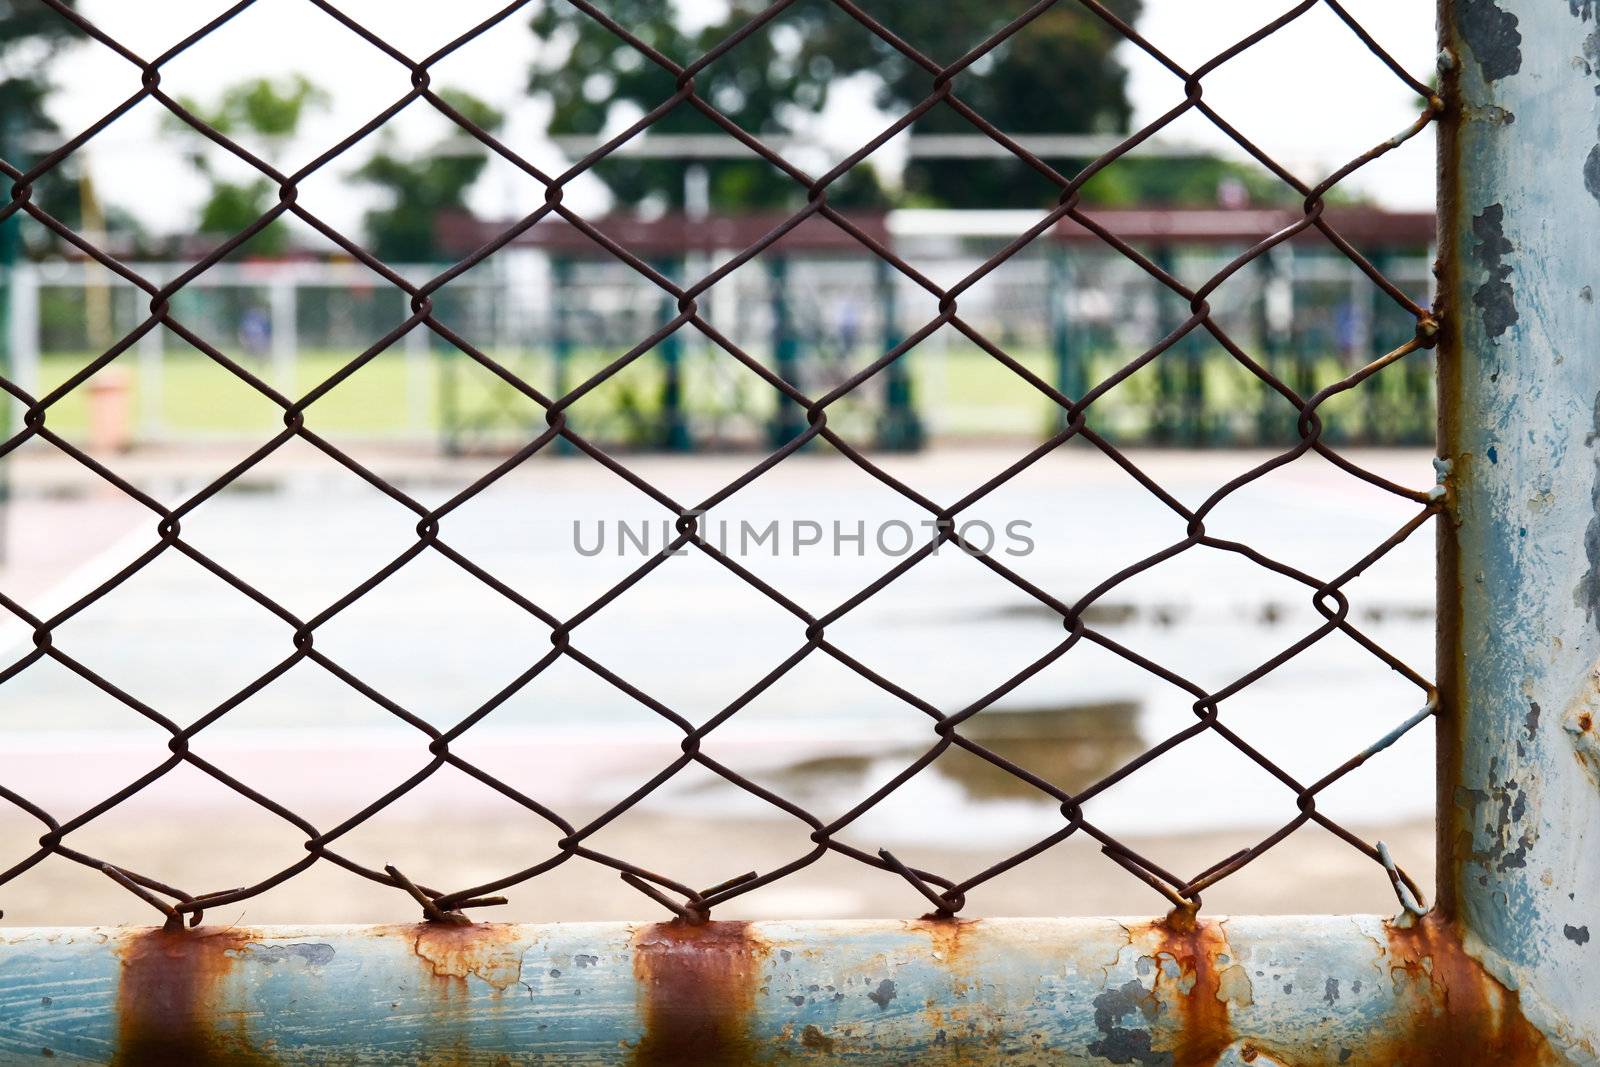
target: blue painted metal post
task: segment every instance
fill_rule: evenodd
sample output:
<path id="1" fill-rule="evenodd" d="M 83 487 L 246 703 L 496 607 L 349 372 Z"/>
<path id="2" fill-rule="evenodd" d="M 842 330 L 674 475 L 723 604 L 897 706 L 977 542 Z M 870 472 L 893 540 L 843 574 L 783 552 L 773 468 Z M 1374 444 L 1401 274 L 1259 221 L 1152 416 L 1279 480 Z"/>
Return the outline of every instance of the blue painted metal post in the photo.
<path id="1" fill-rule="evenodd" d="M 573 262 L 569 257 L 557 254 L 551 257 L 550 264 L 549 314 L 550 318 L 550 347 L 552 363 L 552 399 L 560 399 L 574 386 L 570 380 L 573 351 L 572 310 L 571 303 L 575 296 L 573 284 Z M 556 454 L 571 454 L 576 448 L 564 436 L 551 443 Z"/>
<path id="2" fill-rule="evenodd" d="M 683 358 L 683 340 L 680 329 L 668 335 L 657 346 L 663 373 L 659 407 L 658 446 L 669 452 L 688 452 L 693 446 L 684 407 Z M 683 259 L 679 257 L 656 261 L 653 265 L 665 277 L 676 280 L 682 276 Z M 661 302 L 660 320 L 663 325 L 679 314 L 675 298 L 664 295 Z"/>
<path id="3" fill-rule="evenodd" d="M 884 385 L 884 407 L 878 426 L 877 447 L 889 451 L 916 451 L 924 443 L 924 428 L 916 407 L 910 361 L 916 353 L 908 350 L 883 369 Z M 886 353 L 903 343 L 905 337 L 901 329 L 898 312 L 897 273 L 887 262 L 877 258 L 874 262 L 881 323 L 880 352 Z"/>
<path id="4" fill-rule="evenodd" d="M 452 345 L 444 345 L 437 350 L 438 386 L 438 400 L 440 416 L 441 450 L 447 456 L 461 455 L 463 449 L 463 437 L 472 420 L 472 416 L 464 407 L 460 380 L 459 351 Z M 424 335 L 425 351 L 433 348 L 431 336 Z M 424 325 L 413 328 L 431 333 Z M 411 314 L 408 302 L 405 308 L 406 315 Z"/>
<path id="5" fill-rule="evenodd" d="M 1205 419 L 1205 385 L 1202 363 L 1206 332 L 1197 326 L 1155 360 L 1157 388 L 1160 396 L 1155 404 L 1155 425 L 1150 432 L 1151 439 L 1163 445 L 1197 445 L 1202 442 Z M 1190 312 L 1180 297 L 1163 286 L 1158 286 L 1155 333 L 1162 338 L 1176 329 Z M 1150 257 L 1160 269 L 1174 275 L 1179 260 L 1170 245 L 1159 245 Z"/>
<path id="6" fill-rule="evenodd" d="M 1451 112 L 1441 132 L 1441 293 L 1448 310 L 1440 351 L 1441 462 L 1448 471 L 1450 522 L 1441 523 L 1439 896 L 1469 951 L 1521 997 L 1523 1011 L 1576 1063 L 1600 1063 L 1600 357 L 1600 312 L 1593 299 L 1600 282 L 1600 23 L 1596 4 L 1523 0 L 1443 0 L 1443 68 Z"/>
<path id="7" fill-rule="evenodd" d="M 1405 382 L 1398 368 L 1392 380 L 1370 381 L 1368 395 L 1362 408 L 1358 432 L 1363 442 L 1371 444 L 1392 444 L 1400 442 L 1400 427 L 1404 425 Z M 1405 333 L 1397 338 L 1394 318 L 1384 314 L 1393 306 L 1386 296 L 1362 280 L 1358 284 L 1364 304 L 1359 312 L 1366 318 L 1365 343 L 1357 352 L 1356 359 L 1367 363 L 1410 339 L 1413 329 L 1409 315 L 1402 324 Z M 1390 248 L 1378 248 L 1364 252 L 1365 257 L 1387 277 L 1392 275 L 1397 257 Z"/>
<path id="8" fill-rule="evenodd" d="M 773 372 L 792 385 L 800 387 L 799 343 L 794 331 L 788 288 L 788 258 L 781 254 L 770 254 L 766 259 L 768 276 Z M 801 435 L 806 427 L 804 413 L 795 403 L 780 395 L 774 399 L 775 406 L 768 429 L 770 447 L 779 448 Z"/>
<path id="9" fill-rule="evenodd" d="M 1072 297 L 1073 273 L 1065 245 L 1054 241 L 1048 246 L 1046 292 L 1056 389 L 1076 402 L 1087 390 L 1087 351 L 1080 349 L 1078 334 L 1074 330 L 1069 303 Z M 1066 409 L 1058 409 L 1055 419 L 1055 428 L 1058 432 L 1066 427 L 1068 418 Z"/>
<path id="10" fill-rule="evenodd" d="M 1292 299 L 1292 280 L 1286 269 L 1293 251 L 1280 246 L 1257 258 L 1255 269 L 1260 276 L 1260 296 L 1256 303 L 1256 338 L 1262 366 L 1281 381 L 1284 376 L 1284 354 L 1287 330 L 1281 314 Z M 1289 441 L 1295 419 L 1294 409 L 1274 388 L 1261 383 L 1261 406 L 1258 412 L 1256 430 L 1257 443 L 1268 447 Z"/>
<path id="11" fill-rule="evenodd" d="M 12 305 L 16 298 L 16 268 L 22 257 L 22 211 L 17 211 L 0 223 L 0 373 L 8 381 L 15 383 L 17 354 L 13 351 L 12 338 L 13 332 Z M 25 170 L 29 164 L 22 154 L 24 134 L 16 114 L 0 116 L 0 156 L 20 170 Z M 10 536 L 11 457 L 9 452 L 0 457 L 0 564 L 4 564 L 9 554 Z M 0 440 L 9 440 L 13 433 L 17 400 L 7 392 L 0 395 Z"/>

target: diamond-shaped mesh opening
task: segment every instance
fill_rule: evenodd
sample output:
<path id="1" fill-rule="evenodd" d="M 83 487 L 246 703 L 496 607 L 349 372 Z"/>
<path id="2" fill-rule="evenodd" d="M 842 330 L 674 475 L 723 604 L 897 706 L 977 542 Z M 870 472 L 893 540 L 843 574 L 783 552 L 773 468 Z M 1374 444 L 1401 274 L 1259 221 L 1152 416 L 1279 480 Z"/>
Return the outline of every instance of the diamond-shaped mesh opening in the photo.
<path id="1" fill-rule="evenodd" d="M 208 23 L 169 41 L 113 12 L 101 29 L 58 0 L 42 0 L 126 95 L 106 91 L 52 150 L 0 163 L 10 190 L 0 222 L 113 279 L 106 321 L 36 373 L 3 380 L 13 417 L 4 454 L 48 450 L 99 492 L 134 502 L 147 534 L 41 600 L 7 588 L 7 681 L 94 691 L 92 717 L 130 716 L 153 738 L 143 770 L 108 758 L 104 795 L 55 834 L 27 791 L 4 791 L 7 883 L 46 860 L 97 870 L 172 921 L 253 899 L 290 877 L 353 873 L 442 917 L 539 880 L 612 876 L 690 922 L 757 890 L 772 899 L 842 863 L 950 915 L 1027 867 L 1098 856 L 1181 908 L 1317 825 L 1372 860 L 1374 879 L 1404 878 L 1354 826 L 1367 816 L 1346 781 L 1431 715 L 1431 683 L 1387 648 L 1382 604 L 1357 595 L 1442 505 L 1346 444 L 1414 401 L 1438 327 L 1415 276 L 1394 277 L 1340 183 L 1421 135 L 1443 104 L 1327 0 L 1158 49 L 1099 3 L 997 4 L 968 26 L 927 4 L 888 20 L 851 3 L 731 3 L 719 22 L 641 36 L 587 3 L 533 13 L 545 83 L 594 52 L 625 52 L 638 84 L 585 86 L 556 131 L 598 139 L 566 166 L 440 87 L 527 11 L 479 4 L 425 20 L 281 0 L 216 9 Z M 256 205 L 203 240 L 181 273 L 161 273 L 45 204 L 84 145 L 149 112 Z M 470 144 L 505 175 L 512 221 L 471 234 L 449 264 L 422 267 L 364 243 L 333 199 L 341 177 L 375 144 L 403 155 L 418 138 Z M 1336 39 L 1339 59 L 1417 99 L 1414 125 L 1332 170 L 1271 153 L 1227 117 L 1255 61 Z M 354 125 L 314 121 L 291 143 L 242 135 L 206 102 L 207 70 L 281 15 L 358 65 L 365 89 Z M 1144 142 L 1197 127 L 1249 171 L 1262 209 L 1239 214 L 1229 250 L 1195 249 L 1113 210 Z M 724 137 L 760 167 L 709 166 L 708 182 L 760 182 L 766 215 L 707 236 L 685 223 L 677 250 L 586 205 L 596 175 L 645 217 L 662 208 L 627 192 L 652 134 Z M 941 256 L 859 213 L 873 167 L 925 134 L 981 140 L 971 186 L 1006 191 L 987 230 Z M 291 231 L 348 267 L 341 295 L 282 314 L 344 318 L 339 342 L 284 369 L 213 319 L 203 291 L 270 306 L 249 264 Z M 1111 64 L 1113 54 L 1170 84 L 1170 110 L 1135 121 L 1112 106 L 1083 129 L 1001 129 L 986 115 L 1017 95 L 1075 90 L 1019 84 L 1009 63 L 1041 48 Z M 93 427 L 120 370 L 159 344 L 179 408 L 138 395 L 138 410 L 193 431 L 243 430 L 257 446 L 179 490 Z M 532 567 L 496 488 L 542 489 L 540 523 L 564 518 L 563 486 L 605 478 L 651 536 L 593 581 L 560 572 L 552 529 L 530 530 Z M 802 64 L 860 64 L 878 62 L 884 122 L 850 142 L 794 147 L 751 106 L 763 93 L 824 126 L 825 102 L 784 79 Z M 222 873 L 128 853 L 118 822 L 188 820 L 217 794 L 269 827 L 249 868 Z M 1391 671 L 1396 709 L 1341 726 L 1322 766 L 1272 758 L 1282 716 L 1327 719 L 1333 706 L 1297 707 L 1293 671 Z M 208 503 L 265 485 L 254 519 L 277 519 L 276 485 L 335 472 L 340 503 L 296 510 L 311 539 L 362 564 L 297 575 L 242 510 L 212 526 Z M 1345 523 L 1335 547 L 1257 543 L 1257 517 L 1320 522 L 1270 486 L 1294 479 L 1384 499 L 1385 521 Z M 557 249 L 565 304 L 548 345 L 528 346 L 494 285 L 518 272 L 519 244 Z M 466 480 L 392 475 L 370 441 L 394 430 L 397 407 L 413 425 L 446 420 L 446 450 L 494 452 Z M 804 587 L 782 558 L 835 533 L 832 515 L 795 515 L 788 488 L 823 477 L 844 520 L 866 512 L 873 544 Z M 959 397 L 968 417 L 1039 441 L 951 467 L 904 454 L 950 424 L 936 397 Z M 1188 800 L 1194 781 L 1218 777 L 1259 822 L 1234 839 L 1157 840 L 1207 808 Z M 1134 499 L 1165 536 L 1092 535 L 1058 473 Z M 332 738 L 343 721 L 386 724 L 380 784 L 317 798 L 316 777 L 360 756 Z M 1254 443 L 1223 483 L 1128 442 L 1168 445 Z M 269 728 L 329 729 L 322 760 L 275 784 Z M 632 727 L 595 784 L 551 760 L 581 753 L 588 722 Z M 422 856 L 405 825 L 456 826 L 442 812 L 495 823 L 495 835 Z M 781 515 L 774 556 L 729 551 L 716 523 Z M 935 811 L 953 791 L 987 834 L 984 848 L 953 856 Z M 671 817 L 713 805 L 735 817 L 718 848 L 689 848 Z M 142 647 L 141 671 L 97 670 L 102 631 Z M 637 453 L 743 447 L 691 471 Z M 909 158 L 904 187 L 933 195 L 952 171 Z M 843 289 L 874 306 L 831 324 L 813 306 Z M 1341 318 L 1295 313 L 1321 288 L 1351 294 Z M 1282 262 L 1313 246 L 1336 268 L 1289 280 Z M 1005 520 L 1050 498 L 1025 552 Z M 1092 149 L 1030 149 L 1043 133 L 1097 136 Z M 1087 285 L 1058 294 L 1066 246 Z M 790 351 L 800 339 L 831 355 L 802 369 Z M 44 828 L 42 844 L 14 849 L 17 822 Z M 770 74 L 765 85 L 739 81 L 753 55 Z"/>

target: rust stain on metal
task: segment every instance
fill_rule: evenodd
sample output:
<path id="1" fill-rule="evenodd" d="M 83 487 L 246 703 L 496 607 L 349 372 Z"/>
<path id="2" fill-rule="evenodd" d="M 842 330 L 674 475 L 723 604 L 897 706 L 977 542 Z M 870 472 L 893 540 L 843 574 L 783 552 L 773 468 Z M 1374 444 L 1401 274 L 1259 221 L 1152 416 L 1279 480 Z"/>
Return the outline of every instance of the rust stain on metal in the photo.
<path id="1" fill-rule="evenodd" d="M 1453 19 L 1441 22 L 1445 38 L 1438 65 L 1438 92 L 1445 105 L 1436 129 L 1438 231 L 1434 314 L 1440 326 L 1436 349 L 1438 457 L 1449 465 L 1443 514 L 1435 525 L 1438 582 L 1436 602 L 1436 809 L 1440 823 L 1436 906 L 1448 912 L 1456 906 L 1457 889 L 1453 875 L 1471 849 L 1471 832 L 1463 826 L 1463 812 L 1455 806 L 1454 787 L 1462 781 L 1464 735 L 1460 724 L 1467 693 L 1465 651 L 1470 633 L 1463 608 L 1466 592 L 1462 583 L 1462 498 L 1470 500 L 1476 465 L 1470 451 L 1469 376 L 1464 374 L 1464 338 L 1456 307 L 1452 306 L 1453 295 L 1463 292 L 1462 268 L 1469 251 L 1467 220 L 1472 212 L 1463 184 L 1464 131 L 1470 103 L 1464 99 L 1461 82 L 1464 46 Z"/>
<path id="2" fill-rule="evenodd" d="M 1155 992 L 1163 996 L 1180 1021 L 1178 1044 L 1172 1051 L 1172 1067 L 1210 1067 L 1234 1041 L 1230 1017 L 1230 990 L 1224 988 L 1224 975 L 1235 962 L 1220 922 L 1199 919 L 1192 910 L 1174 910 L 1163 920 L 1148 925 L 1147 932 L 1155 948 Z"/>
<path id="3" fill-rule="evenodd" d="M 237 1065 L 271 1064 L 274 1060 L 252 1045 L 243 1013 L 230 1010 L 220 993 L 250 936 L 241 931 L 202 932 L 153 930 L 131 933 L 120 939 L 118 952 L 121 963 L 117 1000 L 117 1041 L 112 1063 L 115 1067 Z"/>
<path id="4" fill-rule="evenodd" d="M 742 922 L 712 922 L 694 925 L 677 920 L 643 927 L 633 938 L 633 963 L 644 1027 L 630 1062 L 641 1067 L 660 1065 L 708 1067 L 744 1065 L 758 1059 L 751 1025 L 761 969 L 769 948 Z"/>
<path id="5" fill-rule="evenodd" d="M 976 931 L 981 925 L 981 920 L 930 915 L 908 923 L 908 928 L 928 936 L 932 957 L 947 969 L 954 970 L 962 960 L 966 933 Z"/>
<path id="6" fill-rule="evenodd" d="M 1457 932 L 1435 911 L 1408 928 L 1387 926 L 1390 977 L 1411 1024 L 1407 1030 L 1393 1035 L 1373 1035 L 1374 1046 L 1363 1050 L 1368 1062 L 1392 1062 L 1384 1057 L 1385 1049 L 1408 1058 L 1404 1062 L 1439 1066 L 1489 1062 L 1503 1067 L 1564 1063 L 1543 1034 L 1522 1015 L 1518 994 L 1501 984 L 1464 950 Z"/>
<path id="7" fill-rule="evenodd" d="M 835 1050 L 835 1040 L 823 1033 L 816 1025 L 807 1024 L 802 1031 L 801 1044 L 805 1047 L 826 1054 L 832 1054 Z"/>
<path id="8" fill-rule="evenodd" d="M 520 982 L 523 955 L 526 949 L 518 927 L 513 925 L 480 923 L 467 926 L 425 923 L 420 925 L 413 947 L 415 954 L 427 963 L 434 977 L 449 983 L 452 993 L 464 986 L 470 977 L 480 980 L 497 990 L 504 990 Z"/>
<path id="9" fill-rule="evenodd" d="M 1600 663 L 1588 670 L 1583 684 L 1563 715 L 1562 725 L 1571 742 L 1576 758 L 1596 785 L 1600 785 L 1600 731 L 1595 730 L 1595 709 L 1600 706 Z"/>
<path id="10" fill-rule="evenodd" d="M 522 959 L 527 947 L 515 925 L 486 923 L 462 925 L 426 921 L 414 927 L 413 953 L 427 966 L 432 997 L 429 1038 L 435 1058 L 425 1062 L 442 1064 L 468 1062 L 484 1035 L 487 1016 L 504 1006 L 500 994 L 522 982 Z M 491 988 L 486 998 L 475 997 L 471 984 L 478 980 Z"/>
<path id="11" fill-rule="evenodd" d="M 927 1028 L 933 1045 L 937 1047 L 948 1047 L 958 1057 L 978 1039 L 975 1035 L 991 1033 L 993 1020 L 989 1018 L 981 997 L 968 996 L 981 984 L 966 963 L 967 935 L 978 936 L 983 925 L 981 920 L 965 919 L 934 913 L 906 923 L 908 929 L 928 937 L 930 958 L 949 980 L 949 999 L 927 997 L 917 1015 Z M 879 1002 L 880 1008 L 887 1008 L 888 1000 Z"/>

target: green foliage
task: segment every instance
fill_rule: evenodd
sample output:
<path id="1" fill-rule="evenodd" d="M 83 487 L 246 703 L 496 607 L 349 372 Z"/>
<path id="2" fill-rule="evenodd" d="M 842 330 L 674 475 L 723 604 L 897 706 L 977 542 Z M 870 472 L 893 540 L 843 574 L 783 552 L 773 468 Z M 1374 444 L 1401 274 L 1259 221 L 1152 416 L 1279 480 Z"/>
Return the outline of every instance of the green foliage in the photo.
<path id="1" fill-rule="evenodd" d="M 530 73 L 529 90 L 547 97 L 552 108 L 549 131 L 558 135 L 596 135 L 666 104 L 677 92 L 674 76 L 639 53 L 617 35 L 565 2 L 546 2 L 531 21 L 535 35 L 546 44 Z M 798 118 L 823 107 L 836 71 L 825 56 L 806 46 L 804 36 L 819 20 L 831 25 L 847 19 L 831 5 L 814 3 L 789 9 L 793 14 L 755 32 L 695 76 L 696 91 L 742 130 L 761 137 L 791 133 Z M 752 0 L 734 0 L 725 19 L 697 30 L 687 27 L 674 0 L 621 0 L 606 7 L 607 14 L 651 47 L 682 64 L 710 50 L 768 5 Z M 804 200 L 804 190 L 789 176 L 753 155 L 751 160 L 706 160 L 712 205 L 719 209 L 753 209 L 791 206 Z M 618 158 L 604 161 L 594 170 L 624 205 L 650 201 L 675 210 L 683 207 L 685 160 Z M 882 203 L 883 195 L 871 167 L 859 167 L 829 188 L 829 202 L 844 208 Z M 719 133 L 723 129 L 691 104 L 680 102 L 653 121 L 650 132 L 668 134 Z"/>
<path id="2" fill-rule="evenodd" d="M 227 136 L 248 134 L 268 140 L 286 141 L 295 134 L 304 116 L 310 109 L 326 107 L 329 100 L 328 94 L 301 74 L 292 74 L 283 79 L 253 78 L 227 87 L 215 104 L 208 106 L 189 98 L 180 98 L 179 103 L 203 122 Z M 174 115 L 169 122 L 189 128 Z"/>
<path id="3" fill-rule="evenodd" d="M 724 53 L 694 75 L 696 91 L 742 129 L 758 135 L 785 135 L 822 110 L 840 81 L 857 76 L 872 79 L 877 106 L 894 115 L 907 113 L 934 92 L 933 76 L 831 4 L 798 4 Z M 1007 132 L 1095 132 L 1125 129 L 1129 118 L 1125 71 L 1112 52 L 1120 37 L 1113 28 L 1077 4 L 1049 8 L 956 77 L 956 90 L 962 100 Z M 546 44 L 530 75 L 530 89 L 550 99 L 552 134 L 596 134 L 664 104 L 676 92 L 675 78 L 604 27 L 566 3 L 547 2 L 533 19 L 533 31 Z M 939 64 L 955 61 L 1025 10 L 1025 0 L 885 0 L 870 11 L 911 46 Z M 1054 189 L 1018 161 L 918 160 L 907 167 L 905 199 L 946 206 L 990 206 L 1051 201 Z M 675 0 L 624 0 L 607 8 L 610 17 L 672 60 L 684 64 L 717 46 L 766 7 L 754 0 L 733 0 L 725 18 L 704 28 L 689 29 Z M 794 205 L 805 193 L 794 181 L 763 161 L 720 160 L 709 163 L 712 206 L 725 210 Z M 624 205 L 652 200 L 681 208 L 684 161 L 620 159 L 603 163 L 595 170 Z M 837 205 L 881 205 L 886 199 L 869 160 L 829 187 L 829 200 Z M 654 133 L 710 133 L 720 128 L 691 104 L 679 103 L 651 125 Z M 972 133 L 977 129 L 942 102 L 920 116 L 911 129 L 919 133 Z M 1141 0 L 1112 0 L 1108 7 L 1127 21 L 1138 16 Z"/>
<path id="4" fill-rule="evenodd" d="M 44 102 L 52 87 L 44 75 L 45 62 L 74 37 L 76 32 L 65 19 L 40 3 L 0 3 L 0 133 L 8 159 L 19 152 L 18 140 L 30 134 L 52 134 L 59 131 L 44 109 Z"/>
<path id="5" fill-rule="evenodd" d="M 934 93 L 934 76 L 828 2 L 795 4 L 695 73 L 695 91 L 742 129 L 762 137 L 791 134 L 821 111 L 844 79 L 869 78 L 876 105 L 890 115 L 905 115 Z M 1062 2 L 1042 12 L 954 77 L 956 97 L 1003 132 L 1019 134 L 1127 132 L 1131 118 L 1126 71 L 1116 53 L 1122 34 L 1081 4 Z M 546 0 L 531 23 L 543 46 L 530 74 L 529 89 L 549 99 L 553 135 L 611 133 L 669 101 L 677 89 L 674 77 L 614 33 L 564 0 Z M 1087 204 L 1211 205 L 1226 186 L 1242 187 L 1250 203 L 1293 203 L 1294 193 L 1259 167 L 1213 158 L 1155 160 L 1134 157 L 1115 162 L 1086 183 L 1082 195 Z M 933 207 L 1047 206 L 1056 203 L 1060 189 L 1018 159 L 913 159 L 906 168 L 897 203 Z M 1029 8 L 1027 0 L 880 0 L 867 9 L 903 41 L 938 65 L 956 62 Z M 724 18 L 698 29 L 688 25 L 686 0 L 618 0 L 604 9 L 612 19 L 672 61 L 686 65 L 726 40 L 768 6 L 757 0 L 732 0 Z M 792 206 L 804 200 L 804 189 L 768 163 L 754 160 L 707 160 L 712 205 L 722 211 Z M 687 161 L 622 158 L 604 161 L 594 170 L 624 206 L 650 202 L 681 209 Z M 830 203 L 881 207 L 889 200 L 868 160 L 828 187 Z M 650 125 L 658 133 L 718 133 L 722 128 L 689 103 L 678 103 Z M 941 101 L 915 119 L 912 133 L 973 134 L 980 131 L 952 106 Z M 1108 0 L 1105 7 L 1130 25 L 1140 16 L 1144 0 Z M 1050 159 L 1057 170 L 1072 175 L 1090 159 Z"/>
<path id="6" fill-rule="evenodd" d="M 1125 132 L 1132 112 L 1127 96 L 1127 73 L 1113 51 L 1123 38 L 1112 26 L 1075 2 L 1050 7 L 957 75 L 952 84 L 957 98 L 1006 134 Z M 912 160 L 903 178 L 907 197 L 930 205 L 972 208 L 1054 203 L 1060 190 L 1019 160 Z M 872 13 L 907 43 L 938 64 L 956 62 L 1033 5 L 1018 0 L 897 0 L 875 6 Z M 806 37 L 807 69 L 830 60 L 834 76 L 866 73 L 877 79 L 876 103 L 889 114 L 905 114 L 933 93 L 933 77 L 926 69 L 903 58 L 882 40 L 853 23 L 830 26 Z M 940 102 L 916 120 L 914 134 L 976 134 L 980 130 L 953 107 Z M 1131 24 L 1140 12 L 1143 0 L 1113 0 L 1105 6 Z"/>
<path id="7" fill-rule="evenodd" d="M 418 158 L 403 159 L 396 155 L 391 142 L 387 142 L 363 165 L 352 174 L 353 179 L 376 186 L 386 193 L 387 204 L 366 214 L 365 223 L 370 249 L 380 258 L 390 262 L 431 262 L 442 258 L 435 233 L 436 220 L 443 214 L 466 211 L 466 195 L 487 164 L 487 149 L 438 146 Z M 456 112 L 475 125 L 491 132 L 501 125 L 504 117 L 492 106 L 465 92 L 445 88 L 437 94 Z M 467 135 L 458 132 L 451 141 L 462 140 Z"/>
<path id="8" fill-rule="evenodd" d="M 25 170 L 37 160 L 41 145 L 59 137 L 61 132 L 46 110 L 46 102 L 54 87 L 45 75 L 49 59 L 78 36 L 68 21 L 40 3 L 0 3 L 0 157 L 14 167 Z M 77 190 L 78 161 L 70 157 L 35 181 L 32 199 L 69 226 L 78 225 Z M 2 224 L 0 243 L 14 249 L 23 227 L 19 219 Z M 10 182 L 4 184 L 9 194 Z"/>
<path id="9" fill-rule="evenodd" d="M 275 198 L 273 185 L 265 179 L 244 183 L 238 183 L 216 179 L 206 202 L 201 209 L 198 225 L 199 233 L 231 236 L 247 228 L 270 209 Z M 282 249 L 286 236 L 280 224 L 275 223 L 256 237 L 252 250 L 264 254 L 276 253 Z"/>
<path id="10" fill-rule="evenodd" d="M 179 104 L 201 121 L 228 137 L 254 137 L 279 148 L 293 138 L 308 111 L 327 107 L 329 95 L 301 74 L 294 74 L 281 79 L 253 78 L 226 87 L 214 103 L 209 105 L 191 98 L 180 98 Z M 221 176 L 212 162 L 216 150 L 199 132 L 174 114 L 163 118 L 167 129 L 187 136 L 191 142 L 190 163 L 210 181 L 211 189 L 200 212 L 198 232 L 215 237 L 231 237 L 250 226 L 270 210 L 276 199 L 276 187 L 264 177 L 238 182 Z M 282 219 L 275 221 L 244 245 L 249 254 L 274 255 L 283 252 L 290 235 Z"/>
<path id="11" fill-rule="evenodd" d="M 1260 168 L 1214 157 L 1159 159 L 1133 157 L 1121 161 L 1092 178 L 1084 187 L 1084 198 L 1087 202 L 1104 206 L 1189 206 L 1218 204 L 1220 190 L 1231 184 L 1241 188 L 1245 202 L 1260 206 L 1287 206 L 1297 203 L 1299 198 L 1292 188 Z"/>

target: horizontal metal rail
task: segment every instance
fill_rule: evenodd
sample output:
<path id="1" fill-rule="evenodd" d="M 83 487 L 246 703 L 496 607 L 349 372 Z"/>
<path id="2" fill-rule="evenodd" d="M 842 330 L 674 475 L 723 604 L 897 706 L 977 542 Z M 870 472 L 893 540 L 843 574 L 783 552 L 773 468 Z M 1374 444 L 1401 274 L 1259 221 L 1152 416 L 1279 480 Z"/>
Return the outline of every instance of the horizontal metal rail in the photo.
<path id="1" fill-rule="evenodd" d="M 1403 928 L 1376 917 L 1259 917 L 1194 921 L 1181 914 L 1156 922 L 1101 919 L 769 923 L 504 925 L 199 929 L 174 933 L 120 929 L 15 931 L 0 939 L 0 1062 L 155 1064 L 510 1063 L 752 1064 L 798 1061 L 894 1063 L 1374 1065 L 1560 1063 L 1563 1058 L 1521 1014 L 1517 995 L 1489 976 L 1436 917 Z"/>

